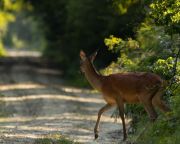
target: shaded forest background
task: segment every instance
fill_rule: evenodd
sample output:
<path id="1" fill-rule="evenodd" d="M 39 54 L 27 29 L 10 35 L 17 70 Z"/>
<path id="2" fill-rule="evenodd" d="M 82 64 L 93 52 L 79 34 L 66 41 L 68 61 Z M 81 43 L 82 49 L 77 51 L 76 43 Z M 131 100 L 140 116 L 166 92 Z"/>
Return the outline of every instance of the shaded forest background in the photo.
<path id="1" fill-rule="evenodd" d="M 43 56 L 54 62 L 63 70 L 65 75 L 72 77 L 78 76 L 79 62 L 79 51 L 82 49 L 86 51 L 89 55 L 99 48 L 99 51 L 96 62 L 99 68 L 105 68 L 113 61 L 117 61 L 118 57 L 122 57 L 123 43 L 120 49 L 112 52 L 108 50 L 109 45 L 106 42 L 106 38 L 110 37 L 118 37 L 125 41 L 129 41 L 132 45 L 123 46 L 127 49 L 134 44 L 136 54 L 139 48 L 140 55 L 136 55 L 133 51 L 128 52 L 133 57 L 137 57 L 145 53 L 150 50 L 156 52 L 166 49 L 167 50 L 171 50 L 171 44 L 173 40 L 176 41 L 179 36 L 173 36 L 177 38 L 171 39 L 170 37 L 179 32 L 179 14 L 178 10 L 179 4 L 175 1 L 169 2 L 162 4 L 162 8 L 157 9 L 152 7 L 153 1 L 133 0 L 106 0 L 98 1 L 88 0 L 84 1 L 80 0 L 75 1 L 71 0 L 48 1 L 46 0 L 14 0 L 16 1 L 8 0 L 1 0 L 1 46 L 2 55 L 4 54 L 3 45 L 7 47 L 13 47 L 39 50 L 43 52 Z M 157 58 L 168 58 L 177 52 L 174 47 L 174 51 L 163 56 L 163 54 Z M 151 65 L 158 59 L 154 58 L 150 64 Z M 158 21 L 159 17 L 162 17 L 162 22 Z M 163 25 L 161 27 L 155 26 L 161 24 Z M 155 14 L 150 14 L 153 10 Z M 166 34 L 166 29 L 170 33 Z M 163 8 L 169 5 L 169 8 Z M 175 18 L 174 22 L 171 18 Z M 114 45 L 118 45 L 116 41 Z M 171 9 L 175 9 L 172 12 Z M 165 15 L 165 11 L 168 13 Z"/>
<path id="2" fill-rule="evenodd" d="M 123 38 L 135 37 L 135 28 L 144 20 L 145 16 L 145 3 L 141 1 L 118 1 L 106 0 L 98 1 L 88 0 L 84 1 L 80 0 L 76 1 L 70 0 L 63 0 L 50 2 L 50 1 L 39 0 L 37 1 L 33 0 L 21 1 L 13 1 L 4 1 L 4 8 L 2 3 L 1 6 L 6 12 L 11 12 L 15 17 L 7 19 L 13 22 L 8 26 L 9 28 L 4 35 L 4 40 L 6 45 L 11 46 L 14 44 L 19 47 L 23 47 L 23 43 L 27 44 L 24 46 L 30 45 L 36 49 L 43 49 L 44 56 L 59 64 L 58 65 L 69 75 L 72 75 L 78 67 L 79 61 L 79 52 L 81 49 L 85 50 L 89 55 L 96 50 L 100 49 L 98 57 L 98 66 L 103 67 L 107 66 L 113 59 L 117 58 L 117 55 L 109 52 L 104 43 L 104 39 L 110 35 L 119 36 Z M 27 43 L 33 41 L 37 41 L 35 46 Z M 24 41 L 19 41 L 22 39 Z"/>
<path id="3" fill-rule="evenodd" d="M 151 127 L 144 135 L 143 139 L 139 139 L 139 143 L 145 143 L 150 140 L 153 143 L 165 143 L 172 142 L 177 143 L 179 140 L 178 136 L 180 127 L 178 126 L 179 120 L 179 108 L 177 107 L 180 102 L 179 96 L 180 92 L 179 84 L 180 76 L 180 63 L 179 59 L 180 47 L 180 2 L 177 0 L 155 0 L 151 1 L 141 0 L 100 0 L 96 1 L 92 0 L 60 0 L 56 1 L 42 0 L 0 0 L 0 55 L 5 57 L 6 53 L 5 48 L 11 48 L 13 47 L 25 49 L 38 50 L 43 53 L 43 57 L 54 63 L 59 69 L 63 70 L 65 76 L 77 85 L 84 85 L 88 83 L 85 80 L 79 73 L 79 52 L 81 49 L 88 53 L 89 55 L 98 49 L 98 55 L 95 64 L 98 69 L 101 69 L 101 73 L 108 74 L 117 72 L 138 71 L 145 71 L 157 73 L 168 82 L 168 86 L 166 90 L 165 97 L 174 110 L 172 111 L 173 118 L 168 121 L 165 117 L 155 125 Z M 126 110 L 136 119 L 138 115 L 143 115 L 142 108 L 135 106 L 129 106 Z M 136 132 L 141 129 L 143 124 L 136 122 L 134 128 Z M 145 124 L 145 118 L 142 116 L 142 120 Z"/>

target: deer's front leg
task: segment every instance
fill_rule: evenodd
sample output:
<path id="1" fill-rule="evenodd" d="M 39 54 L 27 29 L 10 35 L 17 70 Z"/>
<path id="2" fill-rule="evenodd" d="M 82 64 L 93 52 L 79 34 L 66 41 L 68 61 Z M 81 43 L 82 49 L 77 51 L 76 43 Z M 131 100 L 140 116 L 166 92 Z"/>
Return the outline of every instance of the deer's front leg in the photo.
<path id="1" fill-rule="evenodd" d="M 98 132 L 99 124 L 102 113 L 106 111 L 112 107 L 112 105 L 108 104 L 107 104 L 101 108 L 98 113 L 98 116 L 95 127 L 94 126 L 94 131 L 95 139 L 99 138 L 98 137 Z"/>

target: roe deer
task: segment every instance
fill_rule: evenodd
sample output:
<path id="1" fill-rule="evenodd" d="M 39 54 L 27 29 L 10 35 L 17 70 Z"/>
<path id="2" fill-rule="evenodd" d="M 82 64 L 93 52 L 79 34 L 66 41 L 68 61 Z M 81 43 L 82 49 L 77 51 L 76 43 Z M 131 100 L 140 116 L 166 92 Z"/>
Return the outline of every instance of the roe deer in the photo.
<path id="1" fill-rule="evenodd" d="M 106 111 L 112 107 L 117 105 L 118 106 L 119 114 L 121 118 L 123 127 L 123 140 L 126 140 L 127 136 L 125 124 L 124 113 L 124 103 L 142 103 L 151 120 L 154 121 L 157 117 L 157 115 L 154 109 L 154 105 L 155 106 L 159 107 L 162 111 L 166 112 L 170 111 L 170 110 L 161 99 L 161 97 L 163 93 L 163 81 L 158 75 L 151 73 L 139 72 L 123 73 L 113 74 L 106 76 L 99 74 L 96 70 L 93 65 L 93 62 L 96 56 L 97 52 L 92 55 L 88 58 L 85 53 L 81 50 L 80 53 L 81 62 L 80 68 L 89 82 L 92 86 L 92 87 L 96 89 L 102 93 L 103 97 L 107 104 L 99 110 L 98 115 L 98 116 L 94 130 L 95 139 L 98 138 L 98 130 L 101 114 Z"/>

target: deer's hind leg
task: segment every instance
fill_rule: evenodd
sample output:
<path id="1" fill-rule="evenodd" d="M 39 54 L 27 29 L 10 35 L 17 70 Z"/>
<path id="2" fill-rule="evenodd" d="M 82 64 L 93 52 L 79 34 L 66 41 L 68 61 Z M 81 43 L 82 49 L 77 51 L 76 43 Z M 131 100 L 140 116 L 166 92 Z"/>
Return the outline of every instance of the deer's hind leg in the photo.
<path id="1" fill-rule="evenodd" d="M 158 92 L 157 90 L 157 93 L 153 96 L 152 101 L 153 105 L 158 107 L 161 111 L 165 112 L 169 112 L 170 110 L 170 109 L 165 103 L 162 99 L 163 91 L 161 88 Z"/>
<path id="2" fill-rule="evenodd" d="M 143 94 L 140 98 L 140 99 L 143 104 L 146 111 L 149 116 L 149 119 L 150 117 L 151 121 L 155 121 L 157 117 L 157 114 L 152 103 L 152 98 L 153 94 L 151 92 L 150 94 L 146 94 L 146 97 L 143 96 Z"/>
<path id="3" fill-rule="evenodd" d="M 146 102 L 142 103 L 144 104 L 144 107 L 149 116 L 151 120 L 151 121 L 155 121 L 157 118 L 157 114 L 153 106 L 151 101 Z"/>
<path id="4" fill-rule="evenodd" d="M 125 141 L 127 137 L 126 127 L 125 123 L 124 112 L 124 103 L 122 99 L 120 98 L 118 99 L 117 100 L 117 105 L 119 110 L 119 114 L 121 118 L 123 127 L 123 141 Z"/>

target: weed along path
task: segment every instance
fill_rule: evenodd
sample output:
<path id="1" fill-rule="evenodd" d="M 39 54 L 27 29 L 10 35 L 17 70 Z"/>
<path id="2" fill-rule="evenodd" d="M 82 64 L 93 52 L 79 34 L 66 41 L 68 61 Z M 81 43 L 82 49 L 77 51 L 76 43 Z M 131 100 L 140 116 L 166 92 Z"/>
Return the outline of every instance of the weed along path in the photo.
<path id="1" fill-rule="evenodd" d="M 104 114 L 101 119 L 99 137 L 95 142 L 93 133 L 98 111 L 104 104 L 104 102 L 100 95 L 101 94 L 93 93 L 88 90 L 79 89 L 67 86 L 65 86 L 63 81 L 61 78 L 61 72 L 56 70 L 41 67 L 35 62 L 39 62 L 38 57 L 32 58 L 34 57 L 25 58 L 11 57 L 4 60 L 0 60 L 0 107 L 1 111 L 0 124 L 0 143 L 5 144 L 32 144 L 36 143 L 36 140 L 40 138 L 50 138 L 54 139 L 60 136 L 66 137 L 77 142 L 91 144 L 114 144 L 122 142 L 122 127 L 120 121 L 118 123 L 114 123 L 114 119 L 110 118 L 113 109 L 109 112 Z"/>

